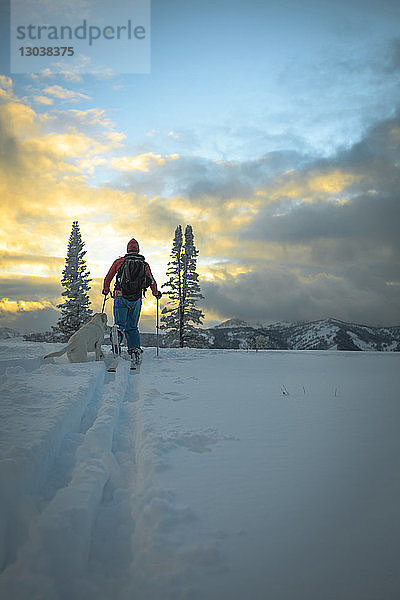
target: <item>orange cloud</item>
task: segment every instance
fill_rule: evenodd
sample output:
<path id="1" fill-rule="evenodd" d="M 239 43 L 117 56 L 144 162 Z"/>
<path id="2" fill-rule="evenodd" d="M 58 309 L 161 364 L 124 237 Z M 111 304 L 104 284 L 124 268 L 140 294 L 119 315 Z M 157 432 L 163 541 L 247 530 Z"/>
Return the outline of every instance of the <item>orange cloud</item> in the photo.
<path id="1" fill-rule="evenodd" d="M 57 98 L 62 100 L 77 101 L 83 99 L 89 100 L 91 98 L 85 94 L 64 88 L 58 85 L 50 86 L 44 89 L 44 93 L 51 95 Z"/>
<path id="2" fill-rule="evenodd" d="M 42 310 L 46 308 L 56 308 L 51 302 L 47 301 L 35 301 L 15 300 L 11 300 L 7 298 L 0 298 L 0 310 L 5 312 L 14 313 L 22 311 L 31 311 Z"/>
<path id="3" fill-rule="evenodd" d="M 110 167 L 120 171 L 132 171 L 136 170 L 144 172 L 148 172 L 155 166 L 165 165 L 169 161 L 176 160 L 179 158 L 179 154 L 174 154 L 163 156 L 159 154 L 154 154 L 150 152 L 136 156 L 124 156 L 112 159 L 110 162 Z"/>
<path id="4" fill-rule="evenodd" d="M 337 169 L 333 169 L 325 172 L 312 172 L 301 173 L 293 172 L 287 173 L 282 176 L 269 188 L 258 192 L 258 195 L 265 194 L 269 199 L 274 201 L 283 197 L 306 202 L 310 202 L 323 199 L 328 200 L 337 200 L 336 196 L 341 194 L 352 185 L 361 179 L 360 175 Z"/>
<path id="5" fill-rule="evenodd" d="M 33 97 L 34 101 L 40 104 L 48 105 L 52 105 L 54 101 L 50 98 L 46 96 L 40 95 L 36 96 Z"/>

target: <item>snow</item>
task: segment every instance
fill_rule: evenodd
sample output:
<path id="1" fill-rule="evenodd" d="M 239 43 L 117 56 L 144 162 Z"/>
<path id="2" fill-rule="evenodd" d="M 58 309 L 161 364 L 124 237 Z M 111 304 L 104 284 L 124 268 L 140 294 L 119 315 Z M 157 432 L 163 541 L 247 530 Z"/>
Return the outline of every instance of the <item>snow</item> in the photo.
<path id="1" fill-rule="evenodd" d="M 351 339 L 358 348 L 363 351 L 370 351 L 371 347 L 369 343 L 362 340 L 359 336 L 354 333 L 350 331 L 347 332 Z"/>
<path id="2" fill-rule="evenodd" d="M 268 329 L 272 330 L 275 329 L 282 329 L 294 327 L 295 323 L 290 321 L 279 321 L 275 322 L 261 321 L 257 321 L 255 322 L 251 322 L 250 325 L 255 328 Z"/>
<path id="3" fill-rule="evenodd" d="M 216 329 L 233 328 L 251 327 L 250 326 L 247 322 L 246 322 L 242 320 L 233 318 L 235 319 L 230 319 L 221 323 L 216 326 Z"/>
<path id="4" fill-rule="evenodd" d="M 399 416 L 399 353 L 307 351 L 242 351 L 186 349 L 161 349 L 157 359 L 153 348 L 146 348 L 140 374 L 129 372 L 128 363 L 121 361 L 115 374 L 107 373 L 104 363 L 67 364 L 65 356 L 44 365 L 40 357 L 58 346 L 3 339 L 0 351 L 1 403 L 0 440 L 0 597 L 18 600 L 37 599 L 200 600 L 311 600 L 349 598 L 353 600 L 398 599 L 400 591 L 398 564 L 400 545 L 398 506 L 400 498 L 398 420 Z"/>

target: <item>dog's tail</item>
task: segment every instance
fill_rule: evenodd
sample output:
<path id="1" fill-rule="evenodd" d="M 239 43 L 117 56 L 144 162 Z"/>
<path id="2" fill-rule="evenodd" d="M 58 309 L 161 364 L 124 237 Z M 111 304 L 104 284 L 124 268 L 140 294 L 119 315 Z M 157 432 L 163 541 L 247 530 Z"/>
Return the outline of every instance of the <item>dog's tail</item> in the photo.
<path id="1" fill-rule="evenodd" d="M 42 358 L 45 359 L 52 357 L 57 357 L 61 356 L 66 353 L 68 346 L 65 346 L 64 348 L 57 352 L 54 352 L 47 355 Z"/>

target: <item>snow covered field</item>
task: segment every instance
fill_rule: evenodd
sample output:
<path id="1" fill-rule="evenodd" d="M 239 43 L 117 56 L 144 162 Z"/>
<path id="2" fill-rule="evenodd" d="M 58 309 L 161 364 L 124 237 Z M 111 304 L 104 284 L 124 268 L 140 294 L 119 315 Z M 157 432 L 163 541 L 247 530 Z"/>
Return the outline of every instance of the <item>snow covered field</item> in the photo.
<path id="1" fill-rule="evenodd" d="M 44 364 L 39 357 L 58 345 L 0 340 L 1 421 L 0 426 L 0 597 L 6 600 L 110 600 L 397 600 L 400 596 L 400 519 L 399 354 L 277 351 L 253 352 L 220 350 L 162 349 L 157 360 L 154 349 L 146 349 L 140 374 L 129 372 L 127 363 L 121 362 L 115 375 L 106 372 L 104 363 L 69 364 L 62 359 Z"/>

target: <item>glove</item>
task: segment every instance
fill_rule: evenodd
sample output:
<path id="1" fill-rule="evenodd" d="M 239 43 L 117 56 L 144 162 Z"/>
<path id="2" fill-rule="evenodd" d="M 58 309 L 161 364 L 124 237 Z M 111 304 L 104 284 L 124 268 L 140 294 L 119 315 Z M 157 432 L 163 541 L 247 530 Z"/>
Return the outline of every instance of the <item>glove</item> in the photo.
<path id="1" fill-rule="evenodd" d="M 158 291 L 158 292 L 154 294 L 153 292 L 153 296 L 157 298 L 158 299 L 159 299 L 163 296 L 162 295 L 161 291 Z"/>

